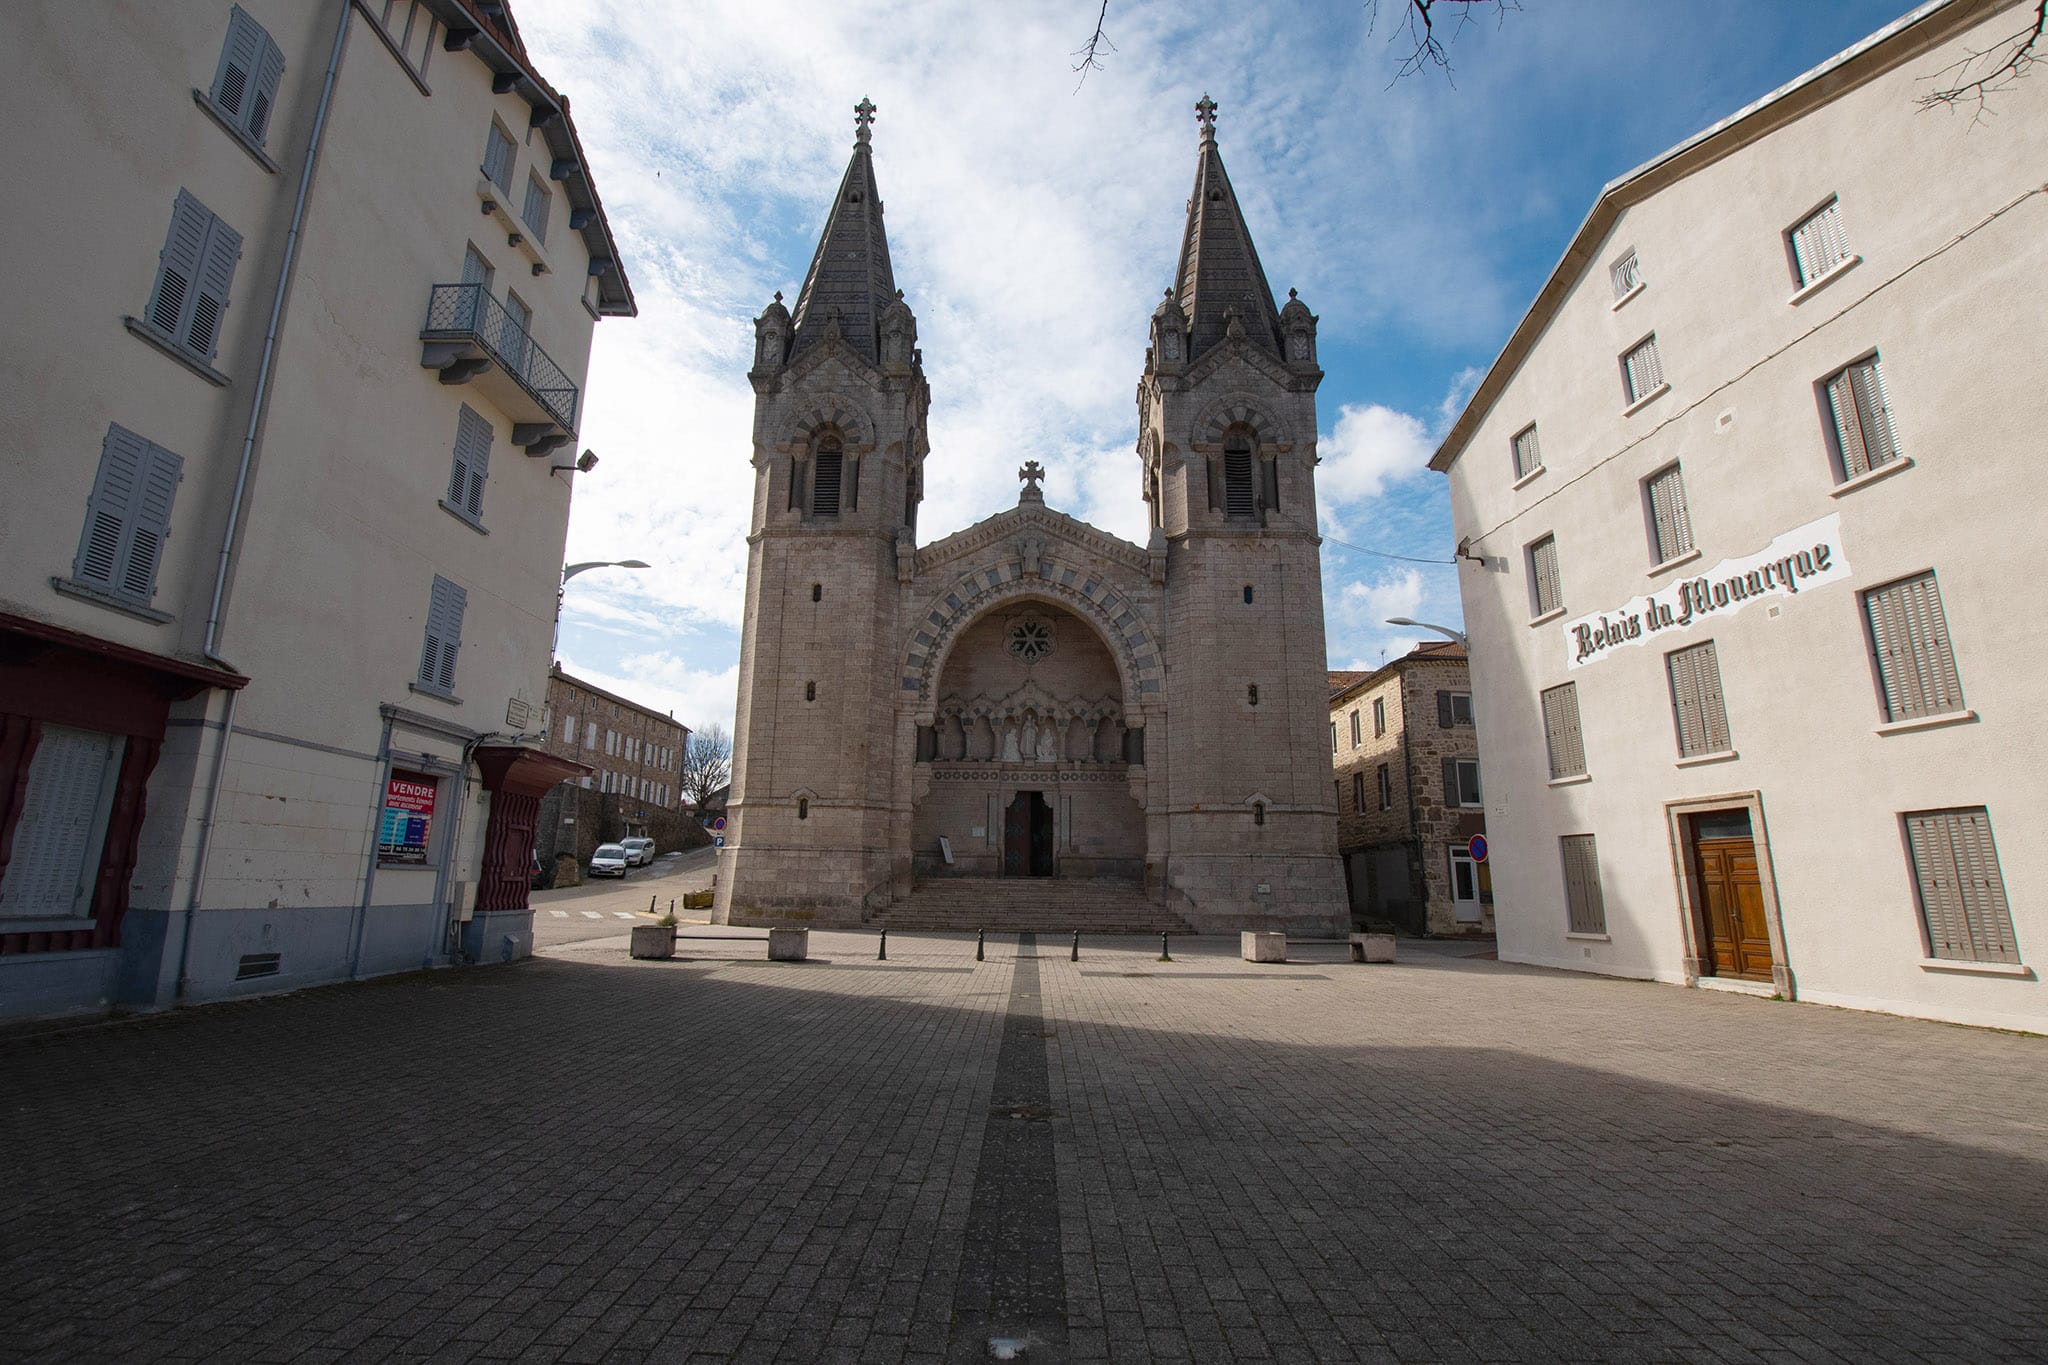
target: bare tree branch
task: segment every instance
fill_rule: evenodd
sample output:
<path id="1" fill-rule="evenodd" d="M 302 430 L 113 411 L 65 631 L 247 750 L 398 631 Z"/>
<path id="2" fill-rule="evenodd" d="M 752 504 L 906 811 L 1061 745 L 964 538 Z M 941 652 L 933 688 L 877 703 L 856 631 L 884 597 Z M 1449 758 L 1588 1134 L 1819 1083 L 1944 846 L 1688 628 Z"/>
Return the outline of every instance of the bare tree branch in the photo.
<path id="1" fill-rule="evenodd" d="M 688 742 L 681 775 L 681 792 L 699 813 L 709 798 L 730 781 L 732 762 L 732 740 L 722 725 L 715 723 L 691 735 Z"/>
<path id="2" fill-rule="evenodd" d="M 1474 20 L 1475 9 L 1484 6 L 1493 6 L 1497 27 L 1503 25 L 1507 11 L 1522 9 L 1519 0 L 1402 0 L 1402 23 L 1396 27 L 1388 43 L 1394 43 L 1405 33 L 1414 46 L 1403 59 L 1389 85 L 1430 66 L 1442 71 L 1447 81 L 1454 83 L 1448 49 Z M 1455 5 L 1458 19 L 1447 38 L 1439 34 L 1436 24 L 1440 6 Z M 1380 0 L 1366 0 L 1369 34 L 1377 26 Z"/>
<path id="3" fill-rule="evenodd" d="M 1951 83 L 1917 99 L 1918 109 L 1973 107 L 1973 124 L 1988 115 L 1987 99 L 2025 77 L 2041 58 L 2034 49 L 2048 30 L 2048 0 L 2037 0 L 2031 25 L 1983 50 L 1977 51 L 1924 79 Z M 1984 74 L 1965 80 L 1980 69 Z M 1996 61 L 1987 71 L 1984 64 Z"/>
<path id="4" fill-rule="evenodd" d="M 1113 43 L 1107 39 L 1104 29 L 1109 0 L 1102 0 L 1095 29 L 1087 43 L 1073 54 L 1078 60 L 1072 69 L 1080 74 L 1076 88 L 1077 92 L 1090 71 L 1101 69 L 1103 65 L 1098 56 L 1099 50 L 1106 48 L 1112 52 L 1116 50 Z"/>

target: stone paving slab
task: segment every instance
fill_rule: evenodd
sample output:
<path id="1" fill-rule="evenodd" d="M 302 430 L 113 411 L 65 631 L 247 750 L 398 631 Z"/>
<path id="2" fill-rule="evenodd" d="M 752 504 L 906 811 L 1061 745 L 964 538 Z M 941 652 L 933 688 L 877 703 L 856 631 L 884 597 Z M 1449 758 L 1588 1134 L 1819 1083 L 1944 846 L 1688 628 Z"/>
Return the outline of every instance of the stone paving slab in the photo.
<path id="1" fill-rule="evenodd" d="M 426 975 L 0 1041 L 0 1359 L 34 1361 L 717 1360 L 934 1361 L 990 1359 L 990 1337 L 1029 1360 L 1840 1361 L 2042 1359 L 2048 1324 L 2048 1040 L 1480 961 L 1460 948 L 1409 951 L 1396 966 L 1350 966 L 1339 945 L 1291 945 L 1287 964 L 1242 963 L 1235 939 L 1174 940 L 1168 964 L 1153 940 L 1031 941 L 993 935 L 979 965 L 970 938 L 892 933 L 887 963 L 874 961 L 874 935 L 818 932 L 802 965 L 724 956 L 635 964 L 620 940 L 579 944 L 527 965 Z"/>

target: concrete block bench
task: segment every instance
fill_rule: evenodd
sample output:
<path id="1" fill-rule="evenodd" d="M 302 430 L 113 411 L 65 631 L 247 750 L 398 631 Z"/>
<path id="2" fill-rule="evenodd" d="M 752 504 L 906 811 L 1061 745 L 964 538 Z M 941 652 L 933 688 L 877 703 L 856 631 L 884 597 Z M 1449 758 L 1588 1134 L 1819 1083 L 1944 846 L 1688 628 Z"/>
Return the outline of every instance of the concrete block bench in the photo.
<path id="1" fill-rule="evenodd" d="M 1393 963 L 1396 959 L 1396 940 L 1393 934 L 1354 933 L 1349 936 L 1350 961 L 1357 963 Z"/>
<path id="2" fill-rule="evenodd" d="M 1241 936 L 1241 956 L 1246 962 L 1286 962 L 1286 933 L 1279 931 L 1242 931 Z"/>
<path id="3" fill-rule="evenodd" d="M 772 928 L 766 929 L 767 958 L 772 961 L 807 961 L 809 929 L 805 928 Z M 760 932 L 737 933 L 695 933 L 679 934 L 677 938 L 678 945 L 702 941 L 734 941 L 763 942 Z"/>

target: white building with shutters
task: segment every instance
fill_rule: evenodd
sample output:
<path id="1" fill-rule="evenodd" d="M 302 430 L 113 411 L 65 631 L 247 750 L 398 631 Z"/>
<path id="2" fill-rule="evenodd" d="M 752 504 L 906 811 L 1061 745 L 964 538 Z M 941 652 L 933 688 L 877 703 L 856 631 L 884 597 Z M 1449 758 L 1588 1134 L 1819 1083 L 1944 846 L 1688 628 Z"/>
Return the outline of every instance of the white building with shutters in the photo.
<path id="1" fill-rule="evenodd" d="M 581 768 L 537 748 L 593 324 L 635 311 L 565 100 L 533 69 L 504 0 L 115 0 L 93 5 L 31 0 L 8 8 L 0 100 L 38 133 L 15 158 L 38 209 L 14 215 L 0 414 L 11 479 L 0 505 L 0 1019 L 169 1004 L 523 953 L 531 939 L 524 894 L 539 793 Z"/>
<path id="2" fill-rule="evenodd" d="M 1923 6 L 1829 62 L 1608 185 L 1431 462 L 1450 479 L 1503 959 L 2038 1032 L 2048 1023 L 2048 742 L 2035 692 L 2048 651 L 2048 618 L 2032 604 L 2040 498 L 2031 492 L 2048 418 L 2039 282 L 2048 275 L 2048 81 L 2014 80 L 1990 93 L 1986 118 L 1919 105 L 1927 93 L 1989 68 L 1970 54 L 2008 51 L 2034 15 L 2011 0 L 1945 0 Z"/>

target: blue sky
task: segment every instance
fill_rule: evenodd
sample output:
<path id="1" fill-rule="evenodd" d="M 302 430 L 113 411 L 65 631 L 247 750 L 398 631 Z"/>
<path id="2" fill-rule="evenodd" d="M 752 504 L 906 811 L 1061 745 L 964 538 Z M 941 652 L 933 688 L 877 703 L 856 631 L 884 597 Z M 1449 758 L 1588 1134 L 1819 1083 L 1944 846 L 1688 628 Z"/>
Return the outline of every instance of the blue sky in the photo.
<path id="1" fill-rule="evenodd" d="M 642 312 L 598 326 L 581 438 L 603 461 L 575 490 L 568 559 L 645 558 L 651 570 L 589 572 L 569 587 L 558 652 L 566 668 L 701 726 L 732 721 L 751 487 L 751 320 L 779 289 L 793 301 L 852 142 L 852 105 L 865 95 L 879 106 L 874 150 L 898 284 L 916 313 L 934 402 L 920 538 L 928 542 L 1014 504 L 1021 460 L 1045 463 L 1051 504 L 1115 533 L 1142 540 L 1133 401 L 1151 309 L 1173 274 L 1198 140 L 1192 106 L 1206 91 L 1219 103 L 1218 139 L 1276 294 L 1295 288 L 1320 317 L 1319 488 L 1330 665 L 1372 666 L 1409 648 L 1416 634 L 1383 625 L 1389 615 L 1459 624 L 1455 569 L 1361 552 L 1448 560 L 1451 526 L 1444 480 L 1424 467 L 1437 439 L 1534 295 L 1603 185 L 1903 14 L 1905 0 L 1537 0 L 1457 34 L 1452 80 L 1431 71 L 1393 80 L 1407 44 L 1392 33 L 1399 0 L 1384 0 L 1377 33 L 1360 4 L 1110 0 L 1105 66 L 1077 86 L 1071 55 L 1092 30 L 1099 0 L 999 7 L 962 0 L 705 0 L 682 7 L 623 0 L 520 0 L 516 15 L 539 70 L 568 96 Z"/>

